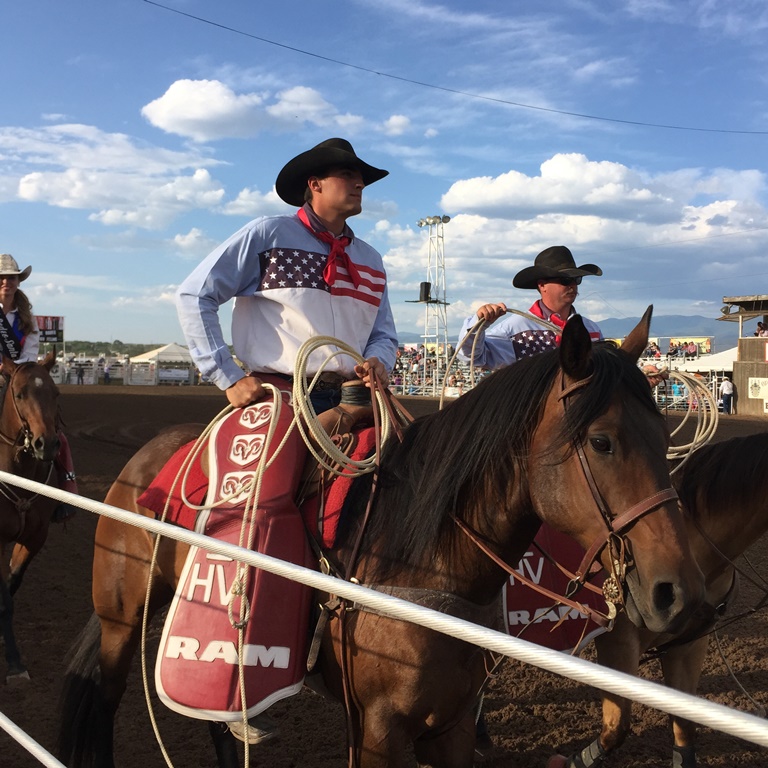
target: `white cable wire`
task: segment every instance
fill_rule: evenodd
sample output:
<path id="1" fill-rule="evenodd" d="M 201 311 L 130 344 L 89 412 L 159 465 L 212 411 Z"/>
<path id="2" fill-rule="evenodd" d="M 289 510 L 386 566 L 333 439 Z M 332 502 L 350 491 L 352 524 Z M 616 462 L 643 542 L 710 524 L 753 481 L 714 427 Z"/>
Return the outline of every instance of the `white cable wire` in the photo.
<path id="1" fill-rule="evenodd" d="M 200 534 L 47 486 L 0 471 L 0 479 L 18 486 L 143 529 L 247 563 L 252 566 L 367 606 L 376 611 L 429 628 L 592 686 L 715 729 L 768 748 L 768 727 L 763 719 L 623 673 L 492 630 L 346 581 L 204 536 Z"/>

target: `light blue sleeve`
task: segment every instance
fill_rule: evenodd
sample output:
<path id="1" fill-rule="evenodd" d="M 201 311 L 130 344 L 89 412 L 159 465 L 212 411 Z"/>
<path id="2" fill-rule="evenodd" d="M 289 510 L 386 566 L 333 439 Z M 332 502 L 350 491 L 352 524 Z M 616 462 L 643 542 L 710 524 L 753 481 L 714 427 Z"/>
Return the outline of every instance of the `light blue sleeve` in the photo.
<path id="1" fill-rule="evenodd" d="M 255 292 L 261 278 L 259 260 L 259 232 L 255 222 L 251 222 L 214 250 L 180 285 L 176 294 L 176 304 L 179 320 L 192 358 L 203 378 L 212 382 L 222 389 L 226 389 L 246 374 L 235 361 L 224 339 L 219 318 L 219 307 L 236 296 Z"/>
<path id="2" fill-rule="evenodd" d="M 398 343 L 396 329 L 388 295 L 388 289 L 386 286 L 376 318 L 363 354 L 366 359 L 375 356 L 383 363 L 389 373 L 393 370 L 397 357 Z"/>
<path id="3" fill-rule="evenodd" d="M 489 329 L 485 323 L 475 334 L 468 335 L 470 330 L 478 323 L 479 319 L 476 314 L 465 320 L 459 335 L 459 349 L 458 358 L 464 362 L 471 362 L 476 366 L 486 370 L 494 370 L 517 361 L 512 340 L 514 329 L 510 321 L 511 316 L 507 315 L 497 320 Z M 474 343 L 474 358 L 471 357 Z"/>

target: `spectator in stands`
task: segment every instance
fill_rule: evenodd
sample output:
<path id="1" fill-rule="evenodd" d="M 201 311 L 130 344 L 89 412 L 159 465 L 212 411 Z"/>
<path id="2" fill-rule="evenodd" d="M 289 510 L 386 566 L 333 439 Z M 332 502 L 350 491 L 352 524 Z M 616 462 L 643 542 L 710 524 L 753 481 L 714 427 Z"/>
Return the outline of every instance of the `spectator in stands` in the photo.
<path id="1" fill-rule="evenodd" d="M 690 340 L 686 347 L 685 353 L 687 357 L 695 358 L 698 353 L 698 347 L 696 343 Z"/>
<path id="2" fill-rule="evenodd" d="M 760 337 L 768 337 L 768 326 L 763 322 L 757 322 L 757 328 L 754 335 Z"/>

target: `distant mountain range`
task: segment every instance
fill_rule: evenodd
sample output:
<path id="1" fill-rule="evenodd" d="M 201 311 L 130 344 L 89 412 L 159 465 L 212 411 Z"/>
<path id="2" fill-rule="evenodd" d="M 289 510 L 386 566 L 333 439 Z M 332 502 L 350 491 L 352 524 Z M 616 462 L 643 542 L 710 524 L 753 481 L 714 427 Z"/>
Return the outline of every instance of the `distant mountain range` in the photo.
<path id="1" fill-rule="evenodd" d="M 724 322 L 701 316 L 689 316 L 671 315 L 669 316 L 654 316 L 651 325 L 651 337 L 660 339 L 663 343 L 671 337 L 682 339 L 690 337 L 713 337 L 712 352 L 721 352 L 737 345 L 739 329 L 738 322 Z M 606 338 L 624 338 L 640 320 L 640 317 L 619 319 L 611 318 L 598 322 Z M 398 335 L 401 343 L 419 343 L 424 339 L 420 334 L 406 332 Z M 749 323 L 755 324 L 750 320 L 745 326 L 745 333 L 750 333 L 753 329 Z M 449 342 L 456 344 L 457 340 L 456 336 L 449 335 Z"/>

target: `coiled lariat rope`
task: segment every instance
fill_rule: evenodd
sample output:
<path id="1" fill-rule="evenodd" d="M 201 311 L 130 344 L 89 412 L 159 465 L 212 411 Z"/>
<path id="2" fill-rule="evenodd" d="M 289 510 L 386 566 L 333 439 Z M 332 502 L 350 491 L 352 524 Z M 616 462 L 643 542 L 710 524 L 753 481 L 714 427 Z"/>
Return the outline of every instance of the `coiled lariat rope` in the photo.
<path id="1" fill-rule="evenodd" d="M 365 359 L 344 342 L 329 336 L 317 336 L 305 342 L 298 351 L 293 378 L 293 406 L 295 415 L 283 438 L 270 456 L 270 448 L 283 404 L 282 391 L 266 382 L 261 383 L 272 398 L 273 414 L 254 478 L 212 504 L 195 505 L 187 498 L 186 487 L 193 464 L 207 446 L 212 432 L 218 424 L 235 409 L 230 404 L 217 414 L 198 437 L 174 477 L 160 520 L 166 521 L 174 489 L 179 488 L 180 497 L 186 506 L 198 512 L 227 504 L 237 497 L 246 494 L 239 545 L 252 550 L 256 532 L 256 516 L 264 473 L 280 453 L 293 429 L 297 428 L 309 451 L 322 467 L 333 474 L 354 477 L 372 472 L 378 463 L 378 452 L 363 460 L 353 460 L 339 449 L 319 422 L 310 400 L 310 393 L 331 361 L 341 355 L 353 358 L 356 364 L 363 364 Z M 238 632 L 238 675 L 244 735 L 244 763 L 249 765 L 250 751 L 244 672 L 244 632 L 250 617 L 250 607 L 247 597 L 250 566 L 238 561 L 235 578 L 230 589 L 228 611 L 229 622 Z M 150 695 L 146 648 L 150 599 L 161 538 L 158 534 L 155 539 L 148 577 L 141 631 L 141 664 L 145 698 L 153 730 L 167 767 L 174 768 L 162 739 Z M 375 422 L 381 431 L 376 446 L 382 445 L 392 432 L 392 422 L 378 383 L 373 383 Z M 337 348 L 326 357 L 310 382 L 306 373 L 310 355 L 324 345 Z M 394 411 L 402 414 L 393 400 Z"/>
<path id="2" fill-rule="evenodd" d="M 376 455 L 360 460 L 353 460 L 340 450 L 317 420 L 317 415 L 310 400 L 309 393 L 325 369 L 334 358 L 343 355 L 353 358 L 357 364 L 362 364 L 366 361 L 347 344 L 329 336 L 317 336 L 304 343 L 298 352 L 293 383 L 294 409 L 303 417 L 296 420 L 296 425 L 310 452 L 323 468 L 337 475 L 358 476 L 373 471 L 378 459 Z M 374 388 L 374 406 L 377 410 L 381 432 L 379 441 L 383 444 L 391 434 L 392 423 L 381 393 L 378 388 Z M 310 382 L 306 372 L 310 357 L 318 348 L 324 346 L 335 346 L 337 350 L 328 355 Z M 321 448 L 322 452 L 315 449 L 315 443 Z"/>
<path id="3" fill-rule="evenodd" d="M 679 434 L 691 417 L 695 414 L 696 424 L 693 437 L 690 442 L 680 445 L 671 445 L 667 454 L 668 461 L 680 461 L 671 471 L 671 475 L 677 473 L 695 451 L 710 442 L 714 436 L 719 422 L 719 413 L 716 399 L 704 382 L 692 375 L 681 371 L 669 370 L 668 374 L 670 379 L 678 381 L 688 389 L 687 408 L 686 413 L 681 422 L 671 434 L 671 440 Z"/>

